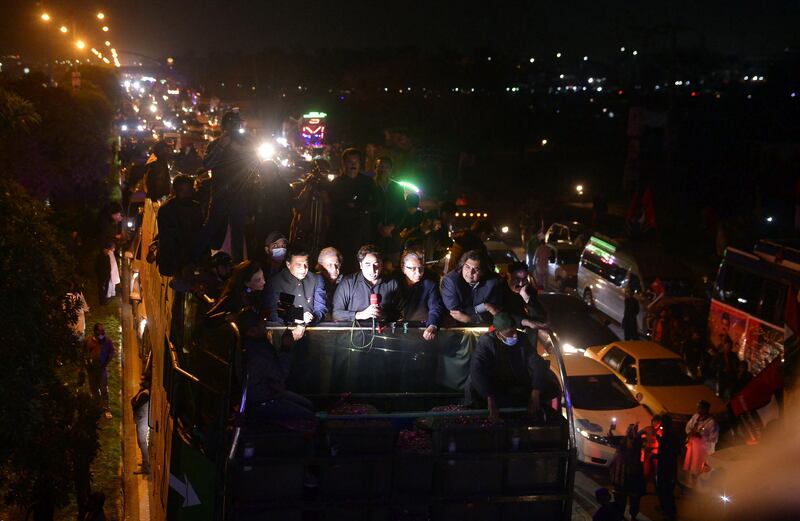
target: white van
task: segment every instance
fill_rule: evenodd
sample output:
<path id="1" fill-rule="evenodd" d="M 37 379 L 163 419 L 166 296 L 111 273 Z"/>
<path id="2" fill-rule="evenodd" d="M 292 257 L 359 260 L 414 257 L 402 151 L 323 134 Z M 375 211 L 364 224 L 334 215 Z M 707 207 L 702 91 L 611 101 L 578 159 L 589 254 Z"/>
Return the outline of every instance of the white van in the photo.
<path id="1" fill-rule="evenodd" d="M 640 310 L 637 322 L 639 332 L 645 334 L 648 330 L 646 319 L 646 308 L 654 296 L 650 288 L 657 279 L 664 288 L 664 296 L 673 297 L 683 297 L 691 295 L 692 289 L 691 271 L 681 263 L 670 258 L 661 251 L 651 246 L 632 244 L 623 244 L 595 233 L 590 239 L 582 253 L 577 275 L 577 291 L 587 305 L 593 306 L 617 322 L 623 322 L 625 291 L 629 286 L 640 299 Z"/>

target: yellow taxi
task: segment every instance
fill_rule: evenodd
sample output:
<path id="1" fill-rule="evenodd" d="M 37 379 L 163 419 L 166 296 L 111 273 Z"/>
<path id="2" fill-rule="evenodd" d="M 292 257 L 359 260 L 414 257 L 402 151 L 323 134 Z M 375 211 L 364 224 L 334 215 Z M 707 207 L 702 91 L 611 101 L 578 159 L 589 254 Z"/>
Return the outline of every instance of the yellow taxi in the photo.
<path id="1" fill-rule="evenodd" d="M 711 406 L 711 412 L 715 415 L 725 412 L 725 404 L 709 388 L 694 380 L 680 356 L 657 343 L 649 341 L 619 341 L 603 346 L 588 347 L 584 355 L 598 361 L 607 367 L 623 381 L 639 402 L 654 414 L 669 413 L 677 423 L 686 423 L 696 411 L 696 406 L 699 400 L 706 400 Z"/>

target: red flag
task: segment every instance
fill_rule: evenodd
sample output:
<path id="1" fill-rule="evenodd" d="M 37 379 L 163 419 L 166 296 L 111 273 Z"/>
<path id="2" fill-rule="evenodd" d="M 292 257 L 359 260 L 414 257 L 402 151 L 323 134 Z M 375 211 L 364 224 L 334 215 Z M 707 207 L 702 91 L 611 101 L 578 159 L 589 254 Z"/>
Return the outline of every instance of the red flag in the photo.
<path id="1" fill-rule="evenodd" d="M 738 393 L 731 398 L 730 403 L 731 408 L 735 416 L 739 416 L 746 412 L 756 410 L 767 405 L 774 394 L 783 388 L 783 377 L 782 366 L 780 357 L 776 357 L 772 362 Z"/>

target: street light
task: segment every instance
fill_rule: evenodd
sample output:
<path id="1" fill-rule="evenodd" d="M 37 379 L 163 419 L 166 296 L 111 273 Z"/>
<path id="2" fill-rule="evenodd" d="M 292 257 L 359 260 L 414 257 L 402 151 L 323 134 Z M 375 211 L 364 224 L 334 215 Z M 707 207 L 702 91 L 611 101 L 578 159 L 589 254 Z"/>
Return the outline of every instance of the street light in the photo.
<path id="1" fill-rule="evenodd" d="M 51 19 L 50 15 L 46 12 L 41 14 L 41 20 L 45 22 L 49 22 Z"/>
<path id="2" fill-rule="evenodd" d="M 60 30 L 61 33 L 66 34 L 68 32 L 68 28 L 67 27 L 62 25 L 59 30 Z"/>
<path id="3" fill-rule="evenodd" d="M 110 47 L 111 44 L 110 41 L 106 41 L 104 42 L 107 47 Z"/>
<path id="4" fill-rule="evenodd" d="M 105 17 L 104 13 L 100 12 L 98 12 L 96 16 L 98 20 L 103 20 Z"/>
<path id="5" fill-rule="evenodd" d="M 75 43 L 76 47 L 81 50 L 85 49 L 86 45 L 84 41 L 82 40 L 77 40 Z"/>
<path id="6" fill-rule="evenodd" d="M 103 26 L 102 29 L 103 32 L 107 32 L 109 31 L 109 27 L 107 26 Z"/>

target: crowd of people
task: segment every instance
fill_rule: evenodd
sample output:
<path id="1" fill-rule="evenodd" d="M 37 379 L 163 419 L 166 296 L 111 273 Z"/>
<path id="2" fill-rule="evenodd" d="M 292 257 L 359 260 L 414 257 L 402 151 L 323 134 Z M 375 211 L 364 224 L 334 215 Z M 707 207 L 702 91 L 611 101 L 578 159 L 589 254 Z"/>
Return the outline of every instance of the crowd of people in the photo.
<path id="1" fill-rule="evenodd" d="M 552 385 L 535 345 L 516 328 L 535 328 L 547 321 L 525 263 L 513 263 L 504 277 L 498 275 L 483 243 L 491 228 L 483 221 L 449 239 L 450 204 L 426 213 L 419 209 L 420 197 L 392 179 L 393 161 L 385 156 L 376 162 L 374 176 L 363 173 L 363 155 L 356 149 L 342 152 L 340 174 L 331 182 L 319 183 L 314 171 L 293 189 L 272 168 L 252 164 L 250 150 L 238 130 L 241 124 L 235 112 L 222 117 L 222 136 L 210 144 L 202 161 L 210 173 L 210 195 L 206 210 L 197 182 L 184 173 L 173 176 L 171 195 L 166 196 L 163 189 L 164 167 L 154 160 L 145 176 L 145 188 L 157 211 L 158 235 L 151 257 L 162 275 L 172 277 L 171 286 L 177 291 L 202 293 L 211 303 L 207 317 L 232 316 L 238 324 L 248 364 L 248 399 L 259 416 L 313 418 L 311 404 L 291 391 L 290 367 L 306 341 L 306 328 L 326 321 L 348 326 L 380 327 L 397 321 L 420 327 L 423 341 L 434 341 L 441 327 L 493 326 L 493 331 L 479 342 L 480 357 L 474 357 L 466 397 L 489 407 L 493 415 L 511 402 L 538 409 Z M 252 205 L 248 192 L 264 182 L 263 176 L 286 186 L 266 193 L 270 217 L 259 216 L 263 206 Z M 443 278 L 427 266 L 431 256 L 443 256 L 451 248 L 451 261 Z M 285 336 L 265 334 L 267 322 L 287 325 Z M 320 213 L 319 218 L 308 219 L 308 212 Z M 518 357 L 528 372 L 518 370 Z"/>

